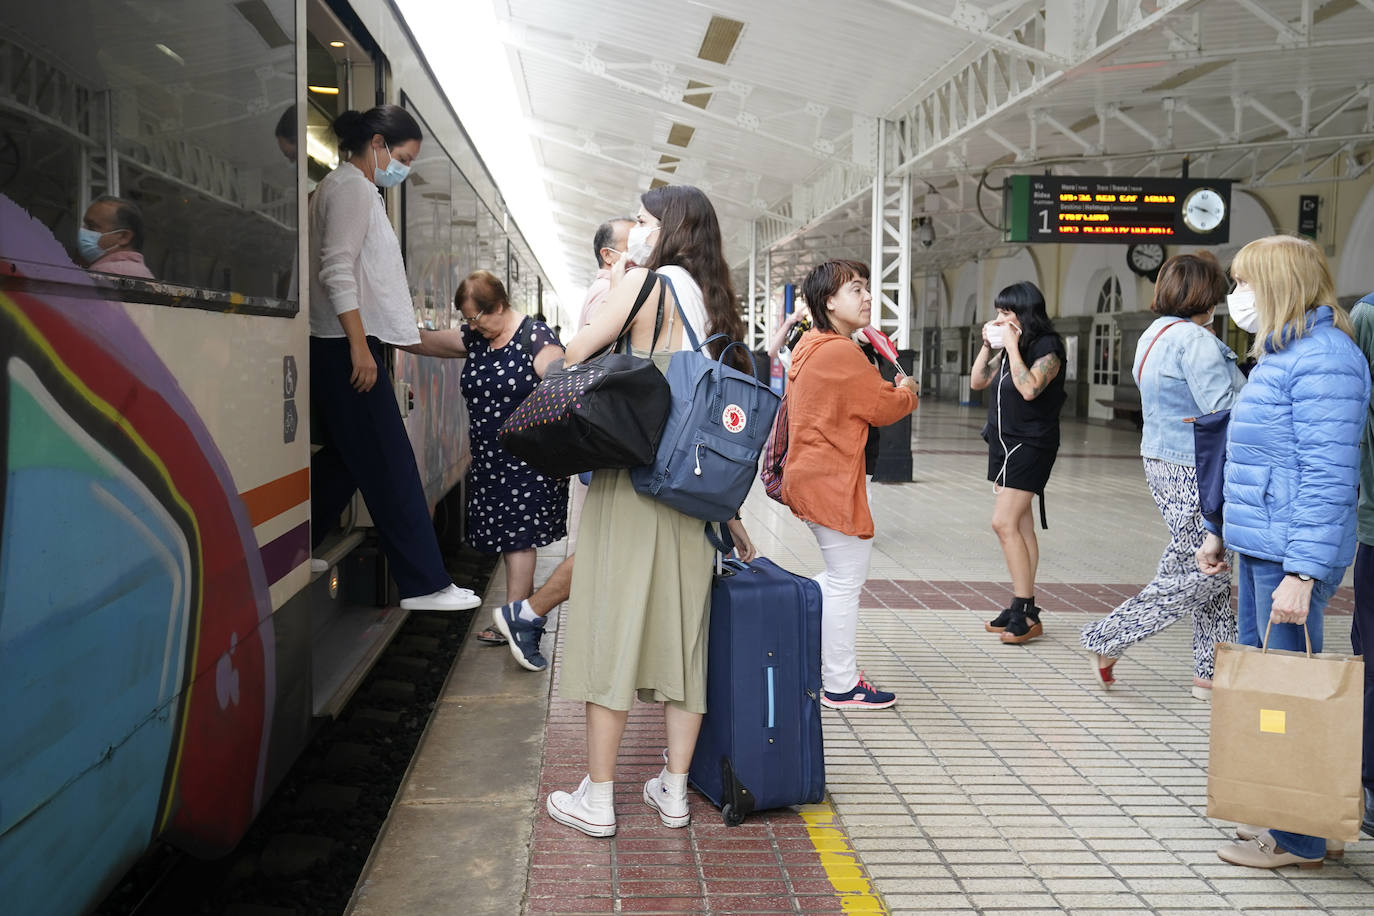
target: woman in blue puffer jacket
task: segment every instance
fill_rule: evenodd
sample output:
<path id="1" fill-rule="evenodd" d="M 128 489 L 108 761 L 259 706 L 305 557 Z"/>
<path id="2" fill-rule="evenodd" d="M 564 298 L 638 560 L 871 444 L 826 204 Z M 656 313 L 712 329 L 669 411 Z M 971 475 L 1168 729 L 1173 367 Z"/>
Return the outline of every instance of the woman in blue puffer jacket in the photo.
<path id="1" fill-rule="evenodd" d="M 1198 552 L 1198 568 L 1211 575 L 1227 571 L 1223 549 L 1234 549 L 1238 558 L 1238 627 L 1242 643 L 1258 647 L 1271 620 L 1268 647 L 1303 651 L 1305 625 L 1315 652 L 1322 648 L 1322 612 L 1355 555 L 1355 517 L 1361 437 L 1370 395 L 1369 364 L 1354 342 L 1351 321 L 1338 304 L 1330 271 L 1320 250 L 1306 239 L 1273 235 L 1247 244 L 1231 264 L 1237 290 L 1227 299 L 1236 325 L 1256 334 L 1252 355 L 1259 359 L 1233 409 L 1228 434 L 1224 489 L 1225 511 L 1223 537 L 1210 532 Z M 1325 839 L 1277 830 L 1240 827 L 1239 840 L 1217 850 L 1223 862 L 1271 869 L 1287 864 L 1320 865 L 1326 851 Z"/>

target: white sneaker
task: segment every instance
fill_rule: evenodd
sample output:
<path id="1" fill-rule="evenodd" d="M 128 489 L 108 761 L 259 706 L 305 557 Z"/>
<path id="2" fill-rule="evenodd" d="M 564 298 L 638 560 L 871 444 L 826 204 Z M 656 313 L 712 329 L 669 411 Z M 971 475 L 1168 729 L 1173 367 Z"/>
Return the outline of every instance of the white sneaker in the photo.
<path id="1" fill-rule="evenodd" d="M 614 782 L 594 783 L 587 775 L 573 793 L 554 791 L 547 797 L 546 810 L 555 821 L 594 837 L 610 837 L 615 835 L 616 827 L 613 797 Z"/>
<path id="2" fill-rule="evenodd" d="M 643 790 L 643 797 L 646 804 L 658 811 L 662 823 L 666 826 L 676 828 L 689 826 L 690 818 L 687 797 L 687 774 L 674 774 L 669 772 L 665 765 L 659 775 L 646 781 Z"/>
<path id="3" fill-rule="evenodd" d="M 481 604 L 481 598 L 471 591 L 451 584 L 445 588 L 428 595 L 403 598 L 400 603 L 401 608 L 407 610 L 444 611 L 465 610 L 475 608 Z"/>

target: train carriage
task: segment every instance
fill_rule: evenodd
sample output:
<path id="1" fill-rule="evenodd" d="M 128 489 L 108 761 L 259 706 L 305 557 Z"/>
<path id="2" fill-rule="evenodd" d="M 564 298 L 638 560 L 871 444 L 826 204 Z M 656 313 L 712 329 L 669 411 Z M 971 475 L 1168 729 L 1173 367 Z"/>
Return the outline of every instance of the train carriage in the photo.
<path id="1" fill-rule="evenodd" d="M 545 281 L 479 158 L 391 5 L 379 0 L 195 0 L 171 5 L 129 0 L 57 0 L 9 9 L 0 28 L 0 680 L 0 896 L 15 913 L 81 913 L 159 837 L 203 857 L 231 850 L 299 752 L 319 717 L 335 714 L 403 619 L 360 499 L 342 520 L 311 518 L 309 474 L 311 456 L 305 218 L 309 190 L 338 160 L 328 124 L 338 112 L 386 101 L 407 106 L 427 133 L 413 179 L 385 196 L 404 249 L 418 324 L 442 328 L 459 320 L 451 300 L 459 278 L 479 267 L 505 273 L 518 308 L 540 310 Z M 390 365 L 430 506 L 461 506 L 461 481 L 469 459 L 459 363 L 397 352 Z M 130 200 L 141 210 L 139 275 L 83 257 L 79 237 L 88 206 Z M 312 570 L 311 525 L 334 529 L 315 555 L 325 569 Z"/>

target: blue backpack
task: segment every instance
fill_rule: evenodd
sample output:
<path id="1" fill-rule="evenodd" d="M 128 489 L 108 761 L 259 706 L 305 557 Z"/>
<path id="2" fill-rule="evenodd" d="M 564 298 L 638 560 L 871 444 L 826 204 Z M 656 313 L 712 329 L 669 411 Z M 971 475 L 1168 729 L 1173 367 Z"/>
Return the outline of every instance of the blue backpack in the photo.
<path id="1" fill-rule="evenodd" d="M 725 358 L 736 346 L 748 352 L 743 342 L 731 342 L 714 361 L 702 351 L 705 346 L 727 337 L 721 333 L 699 343 L 679 304 L 678 312 L 692 348 L 674 353 L 666 375 L 673 395 L 669 414 L 654 462 L 631 470 L 631 479 L 637 491 L 667 504 L 685 514 L 711 522 L 723 522 L 735 516 L 744 501 L 757 474 L 760 455 L 769 435 L 780 399 L 768 385 L 725 364 Z"/>

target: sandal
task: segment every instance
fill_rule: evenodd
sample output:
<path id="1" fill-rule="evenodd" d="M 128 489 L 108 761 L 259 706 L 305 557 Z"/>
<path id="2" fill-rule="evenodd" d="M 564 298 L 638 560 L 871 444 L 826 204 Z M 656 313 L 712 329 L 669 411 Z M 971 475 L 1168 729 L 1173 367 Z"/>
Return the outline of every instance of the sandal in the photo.
<path id="1" fill-rule="evenodd" d="M 508 641 L 505 636 L 500 633 L 492 626 L 489 626 L 474 636 L 478 641 L 486 645 L 495 646 L 506 645 Z"/>
<path id="2" fill-rule="evenodd" d="M 1088 652 L 1095 678 L 1103 689 L 1110 690 L 1116 683 L 1113 673 L 1113 669 L 1117 660 L 1114 659 L 1105 667 L 1099 665 L 1099 655 L 1094 652 Z"/>

